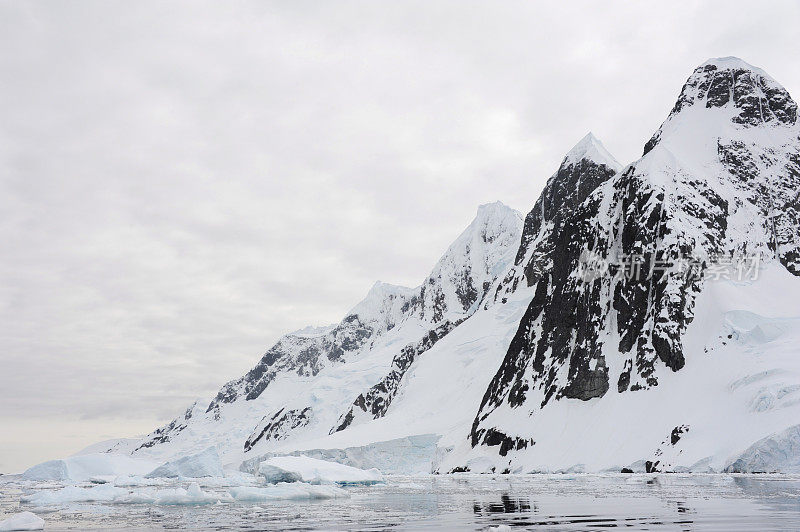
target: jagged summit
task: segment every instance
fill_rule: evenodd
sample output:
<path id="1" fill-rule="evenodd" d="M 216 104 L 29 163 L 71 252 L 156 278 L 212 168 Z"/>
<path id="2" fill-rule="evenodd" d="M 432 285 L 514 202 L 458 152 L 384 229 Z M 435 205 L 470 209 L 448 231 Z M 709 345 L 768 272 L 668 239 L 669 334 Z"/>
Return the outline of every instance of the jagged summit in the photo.
<path id="1" fill-rule="evenodd" d="M 462 235 L 462 236 L 470 232 L 478 231 L 482 233 L 482 239 L 487 239 L 488 243 L 492 241 L 492 235 L 487 233 L 495 232 L 496 233 L 502 232 L 516 225 L 517 221 L 522 219 L 522 214 L 516 210 L 506 205 L 500 201 L 483 204 L 478 207 L 475 217 Z"/>
<path id="2" fill-rule="evenodd" d="M 286 336 L 291 336 L 305 338 L 311 338 L 321 336 L 333 330 L 336 326 L 336 324 L 330 324 L 321 326 L 309 325 L 300 329 L 293 331 Z"/>
<path id="3" fill-rule="evenodd" d="M 766 78 L 773 79 L 764 70 L 758 67 L 754 66 L 738 57 L 732 56 L 726 56 L 724 57 L 710 58 L 701 64 L 697 69 L 713 66 L 719 70 L 727 70 L 731 69 L 742 70 L 748 70 L 753 72 Z"/>
<path id="4" fill-rule="evenodd" d="M 449 247 L 422 285 L 420 295 L 423 317 L 432 318 L 435 324 L 449 315 L 450 319 L 457 319 L 470 312 L 481 299 L 491 283 L 512 259 L 520 238 L 523 220 L 522 214 L 498 201 L 480 206 L 472 222 Z"/>
<path id="5" fill-rule="evenodd" d="M 534 253 L 534 243 L 539 241 L 556 226 L 560 226 L 597 188 L 610 179 L 622 169 L 622 165 L 615 159 L 595 136 L 590 132 L 581 139 L 566 155 L 556 173 L 551 176 L 533 208 L 526 216 L 520 245 L 515 260 L 515 266 L 521 266 L 529 286 L 535 281 L 537 265 L 546 254 Z M 517 270 L 509 281 L 511 288 L 518 284 L 521 272 Z M 509 288 L 500 288 L 498 294 Z"/>
<path id="6" fill-rule="evenodd" d="M 667 137 L 678 138 L 683 144 L 696 144 L 698 140 L 724 136 L 746 136 L 755 126 L 764 125 L 780 128 L 789 128 L 797 126 L 797 105 L 786 89 L 761 69 L 753 66 L 736 57 L 724 57 L 709 60 L 698 66 L 688 78 L 670 114 L 658 130 L 645 145 L 643 154 L 647 154 Z"/>
<path id="7" fill-rule="evenodd" d="M 583 160 L 591 161 L 599 165 L 604 165 L 618 171 L 622 166 L 607 150 L 599 139 L 589 132 L 568 152 L 562 162 L 562 166 L 574 165 Z"/>
<path id="8" fill-rule="evenodd" d="M 517 212 L 512 208 L 506 205 L 501 201 L 497 200 L 497 201 L 485 203 L 478 206 L 476 214 L 476 218 L 491 216 L 495 214 L 500 213 L 504 214 L 510 212 Z"/>

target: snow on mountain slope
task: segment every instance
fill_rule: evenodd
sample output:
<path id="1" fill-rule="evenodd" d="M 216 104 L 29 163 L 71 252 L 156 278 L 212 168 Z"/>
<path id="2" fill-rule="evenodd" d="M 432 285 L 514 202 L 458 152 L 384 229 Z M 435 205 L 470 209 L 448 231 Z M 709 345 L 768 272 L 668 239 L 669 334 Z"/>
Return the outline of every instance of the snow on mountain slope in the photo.
<path id="1" fill-rule="evenodd" d="M 480 206 L 474 220 L 449 248 L 420 287 L 411 289 L 378 282 L 336 327 L 302 331 L 282 337 L 246 375 L 225 385 L 205 409 L 197 402 L 180 417 L 155 431 L 140 442 L 133 454 L 165 458 L 199 451 L 211 446 L 218 446 L 225 461 L 233 463 L 251 453 L 262 452 L 290 441 L 324 436 L 341 425 L 340 419 L 356 399 L 388 380 L 394 380 L 381 398 L 384 414 L 403 376 L 396 371 L 403 359 L 402 371 L 477 309 L 489 287 L 512 259 L 517 249 L 522 228 L 521 214 L 499 203 Z"/>
<path id="2" fill-rule="evenodd" d="M 450 448 L 466 440 L 472 420 L 488 383 L 499 364 L 530 299 L 531 290 L 521 290 L 510 296 L 506 304 L 491 305 L 488 309 L 477 312 L 434 345 L 409 368 L 391 405 L 384 415 L 373 419 L 369 418 L 328 436 L 288 444 L 275 448 L 275 452 L 288 452 L 307 449 L 340 449 L 359 446 L 421 434 L 439 434 L 438 446 L 442 449 Z"/>
<path id="3" fill-rule="evenodd" d="M 800 131 L 796 105 L 785 89 L 761 70 L 733 57 L 704 62 L 687 80 L 671 113 L 646 145 L 641 159 L 623 167 L 590 132 L 568 152 L 525 218 L 499 203 L 481 206 L 469 227 L 454 241 L 421 286 L 413 289 L 379 283 L 335 326 L 303 329 L 280 339 L 247 374 L 225 385 L 207 407 L 197 402 L 182 415 L 139 442 L 132 454 L 161 460 L 217 447 L 224 463 L 254 468 L 267 456 L 303 452 L 364 467 L 384 466 L 395 471 L 437 470 L 508 471 L 757 471 L 796 467 L 797 428 L 800 417 L 800 226 Z M 413 457 L 393 456 L 406 448 Z"/>
<path id="4" fill-rule="evenodd" d="M 485 467 L 536 469 L 566 468 L 582 463 L 593 469 L 623 465 L 649 457 L 653 469 L 688 465 L 688 458 L 712 458 L 717 468 L 724 453 L 766 435 L 763 431 L 785 428 L 795 412 L 753 417 L 747 408 L 724 411 L 736 422 L 722 422 L 711 413 L 720 405 L 735 405 L 722 379 L 732 377 L 726 369 L 752 366 L 745 353 L 726 344 L 723 357 L 706 358 L 708 345 L 692 341 L 695 329 L 719 331 L 724 321 L 720 314 L 694 319 L 715 305 L 713 283 L 705 278 L 721 265 L 740 258 L 768 263 L 774 284 L 762 279 L 749 286 L 732 285 L 731 291 L 747 291 L 748 297 L 736 298 L 740 305 L 723 312 L 750 311 L 760 298 L 785 297 L 784 304 L 796 303 L 798 272 L 800 160 L 796 106 L 785 90 L 762 71 L 734 58 L 722 58 L 700 65 L 685 84 L 674 110 L 646 146 L 644 156 L 598 186 L 565 215 L 548 218 L 548 189 L 528 216 L 516 262 L 536 293 L 485 396 L 471 431 L 471 449 L 453 454 L 451 466 L 480 458 Z M 760 347 L 771 364 L 786 365 L 789 390 L 795 385 L 793 358 L 767 344 Z M 658 457 L 669 454 L 664 442 L 682 441 L 682 458 L 668 463 Z M 785 318 L 774 309 L 760 315 L 770 319 Z"/>
<path id="5" fill-rule="evenodd" d="M 707 472 L 724 471 L 757 440 L 796 424 L 800 418 L 800 360 L 797 356 L 797 346 L 800 339 L 800 314 L 796 305 L 800 289 L 785 269 L 773 264 L 765 269 L 757 281 L 744 285 L 729 281 L 712 281 L 699 297 L 695 319 L 686 334 L 687 362 L 679 372 L 663 374 L 659 385 L 648 390 L 621 393 L 611 390 L 603 397 L 584 402 L 573 399 L 554 401 L 530 415 L 529 411 L 501 410 L 503 427 L 513 426 L 532 440 L 526 450 L 508 450 L 505 456 L 500 456 L 496 447 L 461 445 L 439 467 L 442 472 L 465 466 L 476 472 L 508 469 L 513 472 L 601 471 L 640 470 L 650 470 Z M 758 329 L 771 331 L 766 336 Z"/>

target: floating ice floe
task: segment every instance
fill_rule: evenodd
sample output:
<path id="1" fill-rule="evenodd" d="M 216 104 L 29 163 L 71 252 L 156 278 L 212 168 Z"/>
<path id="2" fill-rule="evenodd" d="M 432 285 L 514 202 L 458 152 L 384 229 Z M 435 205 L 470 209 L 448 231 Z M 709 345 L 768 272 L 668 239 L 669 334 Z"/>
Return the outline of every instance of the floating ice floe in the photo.
<path id="1" fill-rule="evenodd" d="M 0 521 L 0 531 L 4 532 L 9 531 L 22 531 L 43 530 L 45 525 L 45 521 L 33 513 L 27 511 L 25 512 L 21 512 Z"/>
<path id="2" fill-rule="evenodd" d="M 22 476 L 25 480 L 43 481 L 47 480 L 80 482 L 92 479 L 105 479 L 114 478 L 121 475 L 142 475 L 152 470 L 158 463 L 149 460 L 135 459 L 126 455 L 114 453 L 96 453 L 49 461 L 33 466 L 24 472 Z"/>
<path id="3" fill-rule="evenodd" d="M 149 504 L 170 506 L 175 505 L 199 505 L 235 502 L 260 502 L 272 500 L 291 499 L 299 500 L 339 498 L 349 497 L 348 491 L 333 485 L 313 485 L 306 483 L 283 483 L 266 486 L 238 486 L 230 488 L 227 492 L 204 491 L 197 482 L 193 482 L 185 489 L 180 487 L 159 489 L 149 488 L 132 491 L 106 484 L 86 488 L 70 486 L 55 490 L 43 490 L 21 498 L 22 502 L 36 506 L 52 506 L 73 503 L 95 502 L 113 504 Z"/>
<path id="4" fill-rule="evenodd" d="M 148 473 L 145 477 L 152 478 L 165 477 L 169 478 L 186 477 L 194 478 L 205 477 L 223 477 L 224 473 L 219 455 L 215 447 L 211 447 L 200 453 L 183 457 L 176 460 L 167 462 Z"/>
<path id="5" fill-rule="evenodd" d="M 128 494 L 127 490 L 113 486 L 109 484 L 103 484 L 89 488 L 84 488 L 76 486 L 67 486 L 63 488 L 55 490 L 43 490 L 30 495 L 25 495 L 20 498 L 22 502 L 31 504 L 37 506 L 46 506 L 77 502 L 93 502 L 97 501 L 110 502 L 115 500 Z"/>
<path id="6" fill-rule="evenodd" d="M 147 504 L 170 505 L 212 504 L 220 501 L 225 502 L 232 500 L 228 493 L 218 494 L 202 491 L 198 483 L 192 483 L 187 489 L 175 488 L 146 490 L 130 492 L 129 490 L 106 484 L 85 488 L 74 486 L 69 486 L 56 490 L 44 490 L 21 498 L 22 502 L 38 506 L 48 506 L 79 502 L 100 502 L 118 504 Z"/>
<path id="7" fill-rule="evenodd" d="M 230 494 L 238 502 L 262 502 L 279 499 L 316 499 L 345 498 L 350 496 L 346 490 L 332 485 L 311 485 L 306 483 L 297 482 L 293 483 L 284 483 L 263 487 L 243 486 L 230 489 Z"/>
<path id="8" fill-rule="evenodd" d="M 343 484 L 374 484 L 383 480 L 381 473 L 376 469 L 364 470 L 337 463 L 301 456 L 280 456 L 270 458 L 259 464 L 259 475 L 265 478 L 268 483 L 291 482 L 304 482 L 314 484 L 336 483 Z"/>

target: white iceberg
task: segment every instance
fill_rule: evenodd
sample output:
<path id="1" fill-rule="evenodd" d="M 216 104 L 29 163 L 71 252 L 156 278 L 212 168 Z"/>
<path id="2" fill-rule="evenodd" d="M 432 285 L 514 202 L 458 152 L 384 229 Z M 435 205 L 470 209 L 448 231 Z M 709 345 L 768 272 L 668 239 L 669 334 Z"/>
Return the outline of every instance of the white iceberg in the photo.
<path id="1" fill-rule="evenodd" d="M 116 499 L 127 495 L 129 491 L 107 484 L 104 484 L 89 488 L 83 488 L 75 486 L 69 486 L 56 490 L 43 490 L 30 495 L 21 496 L 21 501 L 32 504 L 36 506 L 46 506 L 77 502 L 93 502 L 97 501 L 108 502 L 112 502 Z"/>
<path id="2" fill-rule="evenodd" d="M 290 471 L 274 465 L 264 462 L 259 465 L 259 475 L 265 478 L 267 482 L 272 484 L 302 482 L 303 478 L 298 472 Z"/>
<path id="3" fill-rule="evenodd" d="M 48 480 L 65 481 L 70 479 L 66 462 L 63 460 L 52 460 L 29 467 L 22 475 L 22 479 L 29 480 L 43 481 Z"/>
<path id="4" fill-rule="evenodd" d="M 26 511 L 27 512 L 22 512 L 0 521 L 0 531 L 4 532 L 9 531 L 22 531 L 43 530 L 45 525 L 45 521 L 33 513 Z"/>
<path id="5" fill-rule="evenodd" d="M 25 471 L 22 476 L 26 480 L 43 481 L 47 480 L 83 482 L 95 478 L 110 478 L 122 475 L 141 475 L 153 469 L 157 463 L 149 460 L 135 459 L 127 455 L 114 453 L 94 453 L 45 462 L 34 466 Z"/>
<path id="6" fill-rule="evenodd" d="M 410 475 L 430 474 L 433 462 L 437 460 L 437 452 L 447 452 L 443 449 L 439 450 L 437 443 L 440 438 L 437 434 L 427 433 L 371 443 L 364 445 L 339 448 L 317 448 L 287 453 L 287 455 L 301 455 L 322 460 L 335 462 L 362 469 L 378 468 L 383 474 Z M 257 474 L 258 465 L 274 452 L 242 461 L 241 470 Z"/>
<path id="7" fill-rule="evenodd" d="M 167 462 L 156 468 L 146 475 L 147 478 L 152 478 L 165 477 L 169 478 L 186 477 L 194 478 L 205 477 L 223 477 L 224 473 L 218 452 L 215 447 L 211 447 L 200 453 L 183 457 L 177 460 Z"/>
<path id="8" fill-rule="evenodd" d="M 261 502 L 284 499 L 318 499 L 345 498 L 350 496 L 346 490 L 332 485 L 313 485 L 305 483 L 298 482 L 294 483 L 284 483 L 263 487 L 242 486 L 229 489 L 232 498 L 239 502 Z"/>
<path id="9" fill-rule="evenodd" d="M 269 458 L 260 464 L 258 471 L 260 476 L 264 477 L 268 483 L 291 482 L 296 482 L 300 481 L 313 484 L 337 483 L 342 484 L 374 484 L 383 480 L 381 473 L 376 469 L 364 470 L 337 463 L 301 456 L 279 456 Z"/>

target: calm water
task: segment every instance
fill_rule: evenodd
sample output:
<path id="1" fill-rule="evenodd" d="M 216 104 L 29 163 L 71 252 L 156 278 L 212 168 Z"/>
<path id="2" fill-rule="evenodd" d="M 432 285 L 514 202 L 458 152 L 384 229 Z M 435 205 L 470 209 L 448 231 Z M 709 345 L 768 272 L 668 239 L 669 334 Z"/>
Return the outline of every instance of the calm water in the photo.
<path id="1" fill-rule="evenodd" d="M 350 498 L 307 502 L 288 501 L 248 504 L 236 503 L 195 506 L 118 505 L 99 503 L 79 503 L 43 508 L 19 503 L 20 494 L 31 491 L 31 485 L 0 483 L 0 507 L 4 513 L 23 510 L 33 511 L 46 520 L 48 530 L 120 529 L 125 530 L 195 529 L 200 530 L 488 530 L 503 524 L 518 530 L 530 528 L 538 530 L 601 530 L 619 528 L 634 530 L 709 530 L 732 531 L 800 530 L 800 477 L 775 476 L 685 475 L 596 475 L 508 476 L 449 475 L 430 477 L 390 477 L 386 484 L 368 487 L 349 487 Z M 203 487 L 207 491 L 224 491 L 224 487 Z"/>

